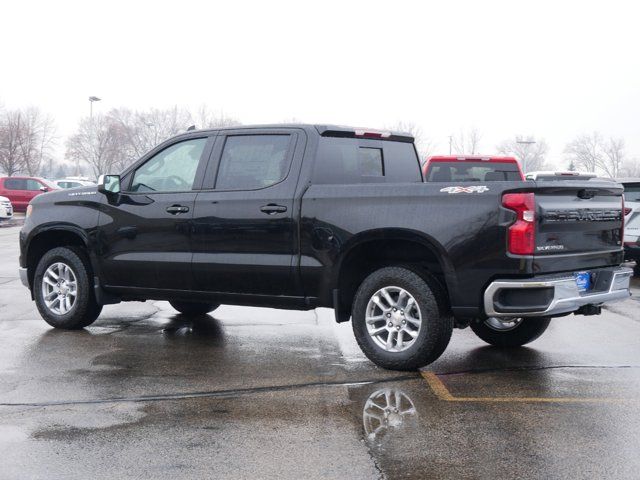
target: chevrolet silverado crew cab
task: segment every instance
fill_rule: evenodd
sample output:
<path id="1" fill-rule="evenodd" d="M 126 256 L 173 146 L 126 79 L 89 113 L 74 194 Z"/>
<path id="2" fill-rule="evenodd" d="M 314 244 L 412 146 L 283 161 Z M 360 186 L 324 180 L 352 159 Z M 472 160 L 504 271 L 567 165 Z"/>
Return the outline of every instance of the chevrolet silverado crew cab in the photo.
<path id="1" fill-rule="evenodd" d="M 364 353 L 375 363 L 388 369 L 415 369 L 436 360 L 446 348 L 454 327 L 470 327 L 482 340 L 497 346 L 518 346 L 534 340 L 544 332 L 552 318 L 572 314 L 598 314 L 603 303 L 628 298 L 631 270 L 620 266 L 623 259 L 622 186 L 612 182 L 539 182 L 514 179 L 469 182 L 443 181 L 424 182 L 412 137 L 407 134 L 315 125 L 233 127 L 189 132 L 165 141 L 119 175 L 103 175 L 97 186 L 51 192 L 32 199 L 20 239 L 20 273 L 45 321 L 56 328 L 77 329 L 94 323 L 104 304 L 145 299 L 166 300 L 184 315 L 204 315 L 223 303 L 305 310 L 321 307 L 334 308 L 337 322 L 352 321 L 354 334 Z"/>

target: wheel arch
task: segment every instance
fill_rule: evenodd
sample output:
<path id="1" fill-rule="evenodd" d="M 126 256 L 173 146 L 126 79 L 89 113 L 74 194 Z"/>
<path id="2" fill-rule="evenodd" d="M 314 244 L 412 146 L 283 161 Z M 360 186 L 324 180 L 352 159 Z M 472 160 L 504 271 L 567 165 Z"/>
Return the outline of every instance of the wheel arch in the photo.
<path id="1" fill-rule="evenodd" d="M 337 322 L 349 321 L 351 311 L 351 304 L 357 288 L 367 275 L 384 266 L 401 265 L 409 268 L 422 277 L 432 276 L 438 281 L 447 297 L 450 291 L 456 288 L 456 281 L 453 267 L 443 246 L 433 238 L 422 232 L 409 229 L 395 228 L 393 229 L 379 229 L 363 232 L 351 238 L 345 247 L 334 271 L 333 286 L 333 302 Z"/>
<path id="2" fill-rule="evenodd" d="M 29 285 L 33 287 L 33 280 L 36 268 L 39 261 L 46 252 L 54 248 L 68 246 L 74 246 L 88 249 L 89 241 L 85 231 L 75 226 L 71 225 L 59 225 L 40 228 L 32 234 L 26 246 L 26 263 Z"/>

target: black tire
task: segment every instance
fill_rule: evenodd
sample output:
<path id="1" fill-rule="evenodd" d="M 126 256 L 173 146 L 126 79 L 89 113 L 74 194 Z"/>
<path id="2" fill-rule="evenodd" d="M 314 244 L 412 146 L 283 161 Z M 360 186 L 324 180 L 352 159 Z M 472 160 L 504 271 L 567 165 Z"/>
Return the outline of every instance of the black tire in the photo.
<path id="1" fill-rule="evenodd" d="M 497 330 L 491 327 L 483 320 L 476 320 L 471 323 L 471 328 L 476 335 L 485 342 L 498 347 L 518 347 L 534 341 L 544 333 L 550 324 L 551 319 L 546 317 L 529 317 L 522 318 L 520 323 L 511 330 Z"/>
<path id="2" fill-rule="evenodd" d="M 634 276 L 640 276 L 640 260 L 636 260 L 636 264 L 634 267 Z"/>
<path id="3" fill-rule="evenodd" d="M 181 313 L 185 315 L 193 316 L 206 314 L 211 312 L 218 308 L 221 304 L 211 303 L 196 302 L 178 301 L 170 301 L 171 306 L 176 310 Z"/>
<path id="4" fill-rule="evenodd" d="M 386 267 L 373 272 L 362 282 L 355 295 L 352 308 L 352 325 L 356 340 L 364 353 L 371 361 L 382 368 L 405 371 L 415 370 L 435 361 L 445 350 L 451 338 L 453 327 L 453 319 L 448 310 L 443 292 L 436 280 L 427 276 L 423 277 L 405 267 Z M 398 287 L 405 290 L 413 297 L 421 312 L 422 322 L 417 336 L 411 345 L 403 351 L 389 351 L 377 344 L 367 330 L 366 319 L 366 312 L 369 301 L 379 290 L 386 287 Z"/>
<path id="5" fill-rule="evenodd" d="M 41 316 L 48 324 L 56 328 L 69 330 L 80 329 L 90 325 L 97 319 L 102 309 L 95 299 L 90 263 L 84 251 L 77 247 L 57 247 L 44 254 L 37 265 L 34 277 L 33 288 L 36 305 Z M 53 263 L 63 263 L 69 267 L 75 276 L 77 285 L 77 295 L 74 302 L 69 311 L 64 314 L 56 314 L 45 304 L 42 286 L 44 274 Z"/>

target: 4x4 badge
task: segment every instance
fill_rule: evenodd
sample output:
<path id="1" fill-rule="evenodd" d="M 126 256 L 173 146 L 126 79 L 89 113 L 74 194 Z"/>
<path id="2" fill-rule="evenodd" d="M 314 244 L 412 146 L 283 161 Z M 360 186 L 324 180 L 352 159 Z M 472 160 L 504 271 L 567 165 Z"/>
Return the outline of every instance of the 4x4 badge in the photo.
<path id="1" fill-rule="evenodd" d="M 450 194 L 465 193 L 483 193 L 489 191 L 489 188 L 486 186 L 469 186 L 465 187 L 461 186 L 454 186 L 450 187 L 441 188 L 440 192 L 445 192 Z"/>

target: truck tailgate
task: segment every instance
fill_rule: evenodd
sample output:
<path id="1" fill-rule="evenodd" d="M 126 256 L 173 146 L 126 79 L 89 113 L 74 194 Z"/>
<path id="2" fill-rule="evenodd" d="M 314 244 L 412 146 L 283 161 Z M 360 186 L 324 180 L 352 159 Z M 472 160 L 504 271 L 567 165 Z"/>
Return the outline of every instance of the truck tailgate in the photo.
<path id="1" fill-rule="evenodd" d="M 535 251 L 534 255 L 538 271 L 551 271 L 579 269 L 619 264 L 621 259 L 623 218 L 622 201 L 622 186 L 614 182 L 600 181 L 564 181 L 540 182 L 536 184 L 535 193 L 537 212 Z"/>

